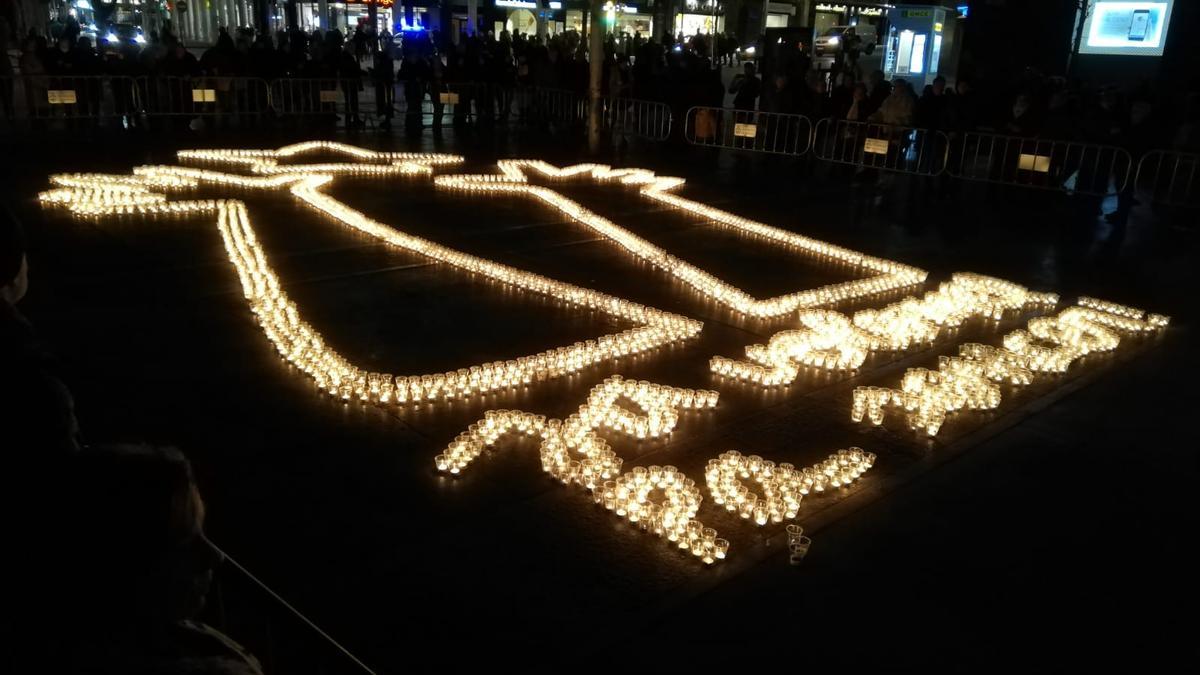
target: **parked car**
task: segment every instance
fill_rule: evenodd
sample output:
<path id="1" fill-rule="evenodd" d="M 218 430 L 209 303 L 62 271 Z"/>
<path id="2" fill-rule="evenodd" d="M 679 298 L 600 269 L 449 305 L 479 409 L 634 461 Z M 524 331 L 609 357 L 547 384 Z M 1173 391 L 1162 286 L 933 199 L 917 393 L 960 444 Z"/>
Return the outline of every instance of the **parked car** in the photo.
<path id="1" fill-rule="evenodd" d="M 104 42 L 112 45 L 132 43 L 143 46 L 146 42 L 142 27 L 136 25 L 125 23 L 117 23 L 115 24 L 110 24 L 103 38 Z"/>
<path id="2" fill-rule="evenodd" d="M 816 56 L 835 56 L 843 51 L 845 39 L 845 33 L 851 26 L 835 26 L 828 29 L 814 40 L 814 50 Z M 854 27 L 855 32 L 860 39 L 862 52 L 869 55 L 873 53 L 876 45 L 877 36 L 874 25 L 862 24 Z"/>

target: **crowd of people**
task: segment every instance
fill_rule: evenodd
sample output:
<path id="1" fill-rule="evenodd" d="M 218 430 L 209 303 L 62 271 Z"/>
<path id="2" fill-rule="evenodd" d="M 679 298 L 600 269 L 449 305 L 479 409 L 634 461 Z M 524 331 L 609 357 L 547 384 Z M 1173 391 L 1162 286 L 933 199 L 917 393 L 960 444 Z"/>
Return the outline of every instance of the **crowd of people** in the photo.
<path id="1" fill-rule="evenodd" d="M 862 73 L 848 51 L 830 70 L 817 69 L 809 54 L 793 52 L 774 59 L 741 62 L 733 36 L 677 35 L 663 41 L 624 32 L 605 36 L 602 95 L 666 102 L 678 118 L 693 106 L 732 107 L 743 110 L 802 115 L 813 121 L 826 118 L 951 131 L 979 130 L 1019 136 L 1197 149 L 1196 126 L 1200 103 L 1195 94 L 1166 103 L 1147 85 L 1129 93 L 1029 72 L 1012 82 L 982 81 L 960 74 L 951 87 L 941 76 L 919 90 L 903 78 L 887 81 L 881 71 Z M 14 50 L 13 38 L 0 29 L 0 50 L 17 58 L 0 60 L 0 75 L 138 75 L 281 78 L 334 78 L 359 82 L 350 93 L 356 113 L 359 88 L 373 87 L 381 126 L 389 126 L 397 94 L 404 97 L 410 111 L 427 98 L 440 108 L 438 95 L 454 83 L 472 83 L 502 89 L 525 86 L 564 90 L 586 97 L 590 76 L 588 44 L 578 32 L 568 31 L 544 37 L 516 32 L 462 34 L 454 41 L 437 32 L 378 33 L 360 24 L 352 33 L 290 30 L 271 35 L 245 28 L 221 30 L 214 44 L 196 55 L 168 31 L 150 33 L 144 46 L 128 41 L 98 46 L 75 34 L 61 34 L 52 45 L 42 36 L 29 36 Z M 722 67 L 740 63 L 743 71 L 726 83 Z M 3 103 L 11 114 L 11 83 Z M 505 115 L 502 97 L 498 103 L 488 102 Z"/>

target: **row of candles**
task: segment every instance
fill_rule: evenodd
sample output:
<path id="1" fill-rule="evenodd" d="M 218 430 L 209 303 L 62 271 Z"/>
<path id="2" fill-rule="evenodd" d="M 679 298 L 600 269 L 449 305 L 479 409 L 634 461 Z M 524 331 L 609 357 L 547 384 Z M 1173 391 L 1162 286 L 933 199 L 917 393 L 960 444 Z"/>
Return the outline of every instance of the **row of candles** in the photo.
<path id="1" fill-rule="evenodd" d="M 319 191 L 331 178 L 328 174 L 291 171 L 268 175 L 248 176 L 189 167 L 151 166 L 136 168 L 133 177 L 84 174 L 57 176 L 51 179 L 61 187 L 41 194 L 43 203 L 67 206 L 78 215 L 143 214 L 191 215 L 216 212 L 226 248 L 257 321 L 283 358 L 311 377 L 321 389 L 336 397 L 387 404 L 452 399 L 524 385 L 537 380 L 576 372 L 591 365 L 642 352 L 698 335 L 703 323 L 588 289 L 578 287 L 463 253 L 399 231 L 371 219 Z M 635 328 L 508 361 L 495 361 L 443 373 L 397 377 L 360 369 L 329 347 L 317 330 L 302 320 L 299 310 L 282 289 L 253 230 L 244 204 L 236 200 L 166 201 L 163 193 L 152 191 L 149 186 L 189 187 L 203 183 L 247 189 L 289 188 L 301 201 L 349 226 L 394 245 L 489 278 L 640 324 Z M 230 151 L 193 151 L 189 157 L 217 161 Z M 435 160 L 407 155 L 402 158 L 386 157 L 402 164 Z M 328 148 L 316 143 L 309 150 Z"/>
<path id="2" fill-rule="evenodd" d="M 710 370 L 718 375 L 769 387 L 790 384 L 798 375 L 802 366 L 834 370 L 858 369 L 872 351 L 897 351 L 932 342 L 943 328 L 957 327 L 974 315 L 998 320 L 1007 312 L 1035 306 L 1053 305 L 1059 300 L 1055 294 L 1033 292 L 1011 282 L 972 273 L 955 273 L 952 278 L 919 298 L 909 297 L 880 309 L 863 309 L 850 316 L 831 310 L 805 309 L 798 314 L 803 328 L 783 331 L 772 336 L 766 345 L 758 344 L 746 347 L 747 361 L 715 356 L 710 361 Z"/>
<path id="3" fill-rule="evenodd" d="M 513 159 L 498 161 L 499 174 L 451 174 L 434 177 L 434 185 L 464 191 L 491 194 L 526 194 L 538 199 L 692 287 L 710 300 L 749 316 L 760 317 L 780 316 L 802 308 L 861 298 L 922 283 L 927 276 L 924 270 L 864 254 L 731 214 L 669 192 L 685 183 L 681 178 L 657 176 L 648 170 L 626 168 L 614 169 L 606 165 L 583 164 L 559 168 L 542 161 Z M 762 300 L 677 257 L 554 190 L 528 183 L 527 169 L 552 179 L 566 179 L 586 175 L 599 182 L 617 181 L 624 184 L 641 185 L 640 195 L 697 215 L 706 220 L 801 251 L 807 255 L 851 266 L 869 277 Z"/>
<path id="4" fill-rule="evenodd" d="M 539 453 L 543 470 L 564 484 L 577 485 L 591 492 L 595 503 L 709 564 L 726 558 L 730 543 L 695 517 L 704 497 L 694 481 L 672 466 L 639 466 L 623 472 L 622 461 L 598 431 L 606 430 L 640 438 L 659 438 L 672 432 L 678 420 L 678 408 L 710 409 L 717 404 L 718 392 L 671 387 L 613 376 L 594 387 L 578 411 L 562 421 L 518 410 L 491 410 L 455 438 L 434 460 L 437 471 L 457 476 L 477 458 L 510 435 L 540 438 Z M 709 462 L 705 474 L 707 487 L 715 503 L 761 526 L 795 518 L 803 496 L 849 485 L 874 465 L 876 456 L 859 448 L 840 449 L 823 461 L 804 469 L 730 451 Z M 762 490 L 762 495 L 751 492 L 741 481 L 754 481 Z M 619 404 L 624 399 L 642 410 L 641 416 Z"/>
<path id="5" fill-rule="evenodd" d="M 561 420 L 514 410 L 492 410 L 456 438 L 434 459 L 437 470 L 450 474 L 459 474 L 485 451 L 510 434 L 540 437 L 539 454 L 543 470 L 563 483 L 578 485 L 590 491 L 595 502 L 645 531 L 654 533 L 709 564 L 724 558 L 730 545 L 695 517 L 703 498 L 695 482 L 672 466 L 640 466 L 622 473 L 622 460 L 598 431 L 605 430 L 639 438 L 659 438 L 670 434 L 677 424 L 679 408 L 712 409 L 720 398 L 717 392 L 664 386 L 644 381 L 627 380 L 616 374 L 595 386 L 577 412 Z M 641 409 L 640 415 L 619 404 L 627 400 Z"/>
<path id="6" fill-rule="evenodd" d="M 802 498 L 808 494 L 848 485 L 873 466 L 876 456 L 859 448 L 840 449 L 823 461 L 810 467 L 799 469 L 788 463 L 776 464 L 757 455 L 743 456 L 739 451 L 729 451 L 708 462 L 705 473 L 706 483 L 715 503 L 760 526 L 795 518 Z M 761 497 L 742 481 L 748 480 L 758 484 L 762 491 Z"/>
<path id="7" fill-rule="evenodd" d="M 1032 383 L 1036 375 L 1063 373 L 1077 360 L 1089 354 L 1112 351 L 1119 345 L 1121 333 L 1146 333 L 1161 330 L 1169 324 L 1169 317 L 1091 298 L 1083 297 L 1078 305 L 1066 308 L 1055 315 L 1030 318 L 1025 329 L 1015 330 L 1005 335 L 999 347 L 971 343 L 960 345 L 958 357 L 940 356 L 937 370 L 914 368 L 906 370 L 899 388 L 857 386 L 853 394 L 851 420 L 857 422 L 868 420 L 875 425 L 882 425 L 886 408 L 899 408 L 906 413 L 909 427 L 935 437 L 949 414 L 962 410 L 989 410 L 998 407 L 1002 398 L 1000 383 L 1021 387 Z"/>

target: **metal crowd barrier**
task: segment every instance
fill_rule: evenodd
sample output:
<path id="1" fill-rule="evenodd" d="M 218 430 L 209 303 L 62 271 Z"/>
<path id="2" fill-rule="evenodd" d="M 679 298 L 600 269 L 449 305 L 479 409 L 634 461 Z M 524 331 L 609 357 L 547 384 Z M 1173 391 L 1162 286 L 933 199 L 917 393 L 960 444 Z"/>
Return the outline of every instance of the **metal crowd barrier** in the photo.
<path id="1" fill-rule="evenodd" d="M 266 115 L 272 109 L 269 85 L 263 79 L 251 77 L 192 77 L 144 76 L 137 78 L 137 93 L 142 112 L 149 118 L 162 117 L 221 117 L 234 120 L 256 119 Z"/>
<path id="2" fill-rule="evenodd" d="M 1146 153 L 1139 161 L 1134 182 L 1135 192 L 1148 196 L 1152 202 L 1167 206 L 1192 207 L 1200 207 L 1200 154 L 1188 153 L 1164 150 L 1156 150 Z"/>
<path id="3" fill-rule="evenodd" d="M 426 125 L 494 123 L 537 124 L 574 124 L 584 119 L 584 101 L 571 91 L 529 87 L 512 87 L 480 82 L 451 82 L 438 84 L 419 81 L 378 82 L 368 78 L 280 78 L 269 84 L 270 107 L 280 118 L 303 117 L 322 119 L 344 126 L 367 125 L 393 120 Z"/>
<path id="4" fill-rule="evenodd" d="M 453 82 L 442 85 L 436 95 L 431 91 L 423 110 L 437 123 L 438 118 L 444 119 L 448 115 L 456 125 L 479 123 L 507 123 L 518 121 L 520 115 L 519 90 L 514 87 L 482 82 Z"/>
<path id="5" fill-rule="evenodd" d="M 62 122 L 74 124 L 97 124 L 102 120 L 133 117 L 138 111 L 133 77 L 98 75 L 91 76 L 19 75 L 0 78 L 0 119 L 12 125 L 35 120 L 40 125 Z"/>
<path id="6" fill-rule="evenodd" d="M 813 123 L 806 117 L 799 115 L 697 106 L 689 109 L 685 117 L 684 137 L 691 144 L 704 146 L 799 156 L 807 153 L 811 147 L 813 134 Z"/>
<path id="7" fill-rule="evenodd" d="M 969 132 L 956 136 L 953 142 L 953 157 L 949 167 L 949 174 L 959 179 L 1099 196 L 1120 193 L 1128 184 L 1133 165 L 1132 159 L 1126 150 L 1113 146 L 975 132 Z"/>
<path id="8" fill-rule="evenodd" d="M 306 117 L 338 121 L 351 125 L 358 123 L 367 115 L 373 115 L 375 111 L 375 97 L 363 78 L 282 78 L 271 81 L 269 88 L 270 109 L 279 117 Z"/>
<path id="9" fill-rule="evenodd" d="M 670 108 L 665 103 L 631 98 L 604 98 L 602 105 L 602 124 L 604 128 L 615 133 L 635 136 L 651 140 L 665 141 L 671 134 L 672 120 Z"/>
<path id="10" fill-rule="evenodd" d="M 507 99 L 499 89 L 486 83 L 466 82 L 451 82 L 438 85 L 418 85 L 429 89 L 427 95 L 421 98 L 421 104 L 415 111 L 435 125 L 442 125 L 448 116 L 454 125 L 472 124 L 481 119 L 495 119 L 511 113 L 511 93 Z M 399 86 L 405 93 L 404 112 L 413 112 L 407 99 L 409 86 L 419 86 L 400 81 Z"/>
<path id="11" fill-rule="evenodd" d="M 564 125 L 576 125 L 587 119 L 587 98 L 569 90 L 524 86 L 515 88 L 513 102 L 517 114 L 516 121 L 522 124 L 543 125 L 549 124 Z"/>
<path id="12" fill-rule="evenodd" d="M 939 131 L 903 126 L 828 119 L 818 120 L 813 131 L 813 153 L 821 160 L 864 168 L 926 176 L 936 176 L 946 170 L 950 144 L 946 135 Z"/>

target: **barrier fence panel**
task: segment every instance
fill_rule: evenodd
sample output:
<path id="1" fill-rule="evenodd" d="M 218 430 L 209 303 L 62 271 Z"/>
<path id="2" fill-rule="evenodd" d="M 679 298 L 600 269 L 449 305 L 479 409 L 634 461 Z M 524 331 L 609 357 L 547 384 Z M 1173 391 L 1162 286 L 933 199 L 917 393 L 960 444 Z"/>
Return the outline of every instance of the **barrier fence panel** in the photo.
<path id="1" fill-rule="evenodd" d="M 270 85 L 270 107 L 279 117 L 309 117 L 350 126 L 360 126 L 366 118 L 372 119 L 376 116 L 377 95 L 373 87 L 369 88 L 362 78 L 333 78 L 283 78 L 272 81 Z M 393 84 L 387 83 L 383 86 L 385 99 Z"/>
<path id="2" fill-rule="evenodd" d="M 960 179 L 1100 196 L 1119 193 L 1128 185 L 1133 164 L 1128 152 L 1118 147 L 1056 140 L 1020 137 L 977 132 L 968 132 L 956 136 L 953 142 L 953 155 L 949 168 L 950 174 Z"/>
<path id="3" fill-rule="evenodd" d="M 261 78 L 243 77 L 197 77 L 146 76 L 137 78 L 137 95 L 142 111 L 148 118 L 181 116 L 188 117 L 219 117 L 241 121 L 253 120 L 266 115 L 270 109 L 270 95 L 268 83 Z"/>
<path id="4" fill-rule="evenodd" d="M 485 83 L 467 82 L 452 82 L 439 85 L 428 85 L 429 92 L 427 97 L 423 99 L 419 111 L 423 118 L 436 126 L 442 126 L 447 120 L 457 126 L 474 123 L 482 118 L 493 119 L 503 116 L 511 111 L 511 93 L 508 98 L 499 93 L 496 88 Z M 402 83 L 403 88 L 419 87 L 420 83 Z M 406 111 L 411 109 L 407 103 Z"/>
<path id="5" fill-rule="evenodd" d="M 1153 203 L 1169 206 L 1200 207 L 1200 154 L 1178 152 L 1165 150 L 1155 150 L 1147 153 L 1139 160 L 1135 181 L 1135 190 L 1138 194 L 1148 196 Z"/>
<path id="6" fill-rule="evenodd" d="M 90 120 L 92 124 L 105 119 L 133 118 L 137 110 L 133 78 L 119 76 L 19 76 L 0 77 L 0 113 L 8 124 L 16 125 L 24 121 L 37 120 L 43 123 L 50 121 L 79 121 Z"/>
<path id="7" fill-rule="evenodd" d="M 573 125 L 586 121 L 587 107 L 587 99 L 568 90 L 538 87 L 519 87 L 515 89 L 512 101 L 516 114 L 515 120 L 522 124 L 543 125 L 552 123 L 558 125 Z"/>
<path id="8" fill-rule="evenodd" d="M 604 98 L 602 108 L 602 120 L 603 128 L 615 133 L 635 136 L 651 140 L 666 140 L 671 133 L 672 118 L 670 108 L 665 103 L 631 98 Z"/>
<path id="9" fill-rule="evenodd" d="M 689 109 L 686 114 L 684 136 L 689 143 L 696 145 L 800 156 L 807 153 L 811 146 L 813 125 L 809 118 L 799 115 L 740 110 L 698 106 Z"/>
<path id="10" fill-rule="evenodd" d="M 940 131 L 901 126 L 825 118 L 817 122 L 813 134 L 813 153 L 821 160 L 864 168 L 918 175 L 937 176 L 945 171 L 949 154 L 949 139 Z"/>

